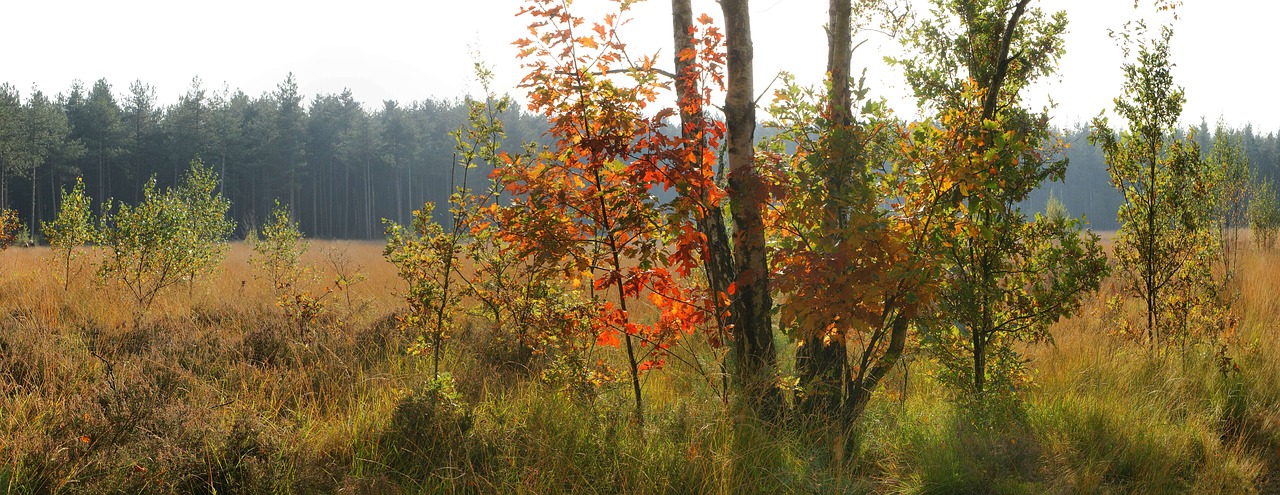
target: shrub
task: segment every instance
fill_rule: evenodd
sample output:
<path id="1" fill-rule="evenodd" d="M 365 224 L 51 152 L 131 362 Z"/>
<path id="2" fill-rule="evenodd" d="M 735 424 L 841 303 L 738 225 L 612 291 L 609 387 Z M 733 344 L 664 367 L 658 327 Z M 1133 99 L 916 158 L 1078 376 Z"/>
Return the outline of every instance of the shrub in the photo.
<path id="1" fill-rule="evenodd" d="M 178 188 L 158 192 L 154 177 L 144 185 L 143 201 L 134 207 L 123 203 L 103 213 L 101 221 L 101 239 L 108 252 L 99 271 L 102 276 L 115 279 L 124 286 L 135 300 L 139 310 L 139 317 L 149 309 L 155 298 L 163 290 L 181 282 L 193 283 L 197 277 L 211 272 L 219 265 L 227 248 L 225 241 L 233 229 L 233 223 L 225 218 L 231 204 L 217 192 L 218 180 L 212 171 L 196 160 Z"/>
<path id="2" fill-rule="evenodd" d="M 69 284 L 72 277 L 73 262 L 77 255 L 76 249 L 97 239 L 97 232 L 92 225 L 91 200 L 85 192 L 83 179 L 78 177 L 75 185 L 71 192 L 62 191 L 62 200 L 56 219 L 52 222 L 42 222 L 41 229 L 56 254 L 55 259 L 59 261 L 63 268 L 64 291 L 69 289 Z"/>
<path id="3" fill-rule="evenodd" d="M 1253 194 L 1247 209 L 1247 214 L 1256 245 L 1263 250 L 1269 250 L 1274 247 L 1280 225 L 1280 206 L 1277 202 L 1277 197 L 1274 183 L 1270 179 L 1257 181 L 1253 187 Z"/>
<path id="4" fill-rule="evenodd" d="M 261 276 L 271 283 L 277 294 L 277 305 L 283 309 L 286 317 L 295 328 L 300 337 L 325 309 L 324 299 L 332 292 L 327 286 L 318 297 L 302 286 L 314 277 L 312 268 L 301 263 L 301 257 L 309 248 L 309 244 L 304 240 L 298 224 L 293 218 L 289 207 L 276 200 L 270 219 L 259 231 L 251 231 L 246 239 L 254 251 L 249 262 L 256 267 Z"/>
<path id="5" fill-rule="evenodd" d="M 12 210 L 0 209 L 0 251 L 2 251 L 15 241 L 15 235 L 21 230 L 21 224 L 18 220 L 16 212 Z"/>
<path id="6" fill-rule="evenodd" d="M 467 436 L 473 425 L 473 418 L 470 411 L 463 403 L 450 374 L 445 372 L 429 380 L 419 389 L 412 392 L 401 399 L 392 415 L 390 427 L 382 434 L 382 443 L 389 451 L 389 465 L 418 482 L 443 469 L 464 467 L 469 448 Z"/>

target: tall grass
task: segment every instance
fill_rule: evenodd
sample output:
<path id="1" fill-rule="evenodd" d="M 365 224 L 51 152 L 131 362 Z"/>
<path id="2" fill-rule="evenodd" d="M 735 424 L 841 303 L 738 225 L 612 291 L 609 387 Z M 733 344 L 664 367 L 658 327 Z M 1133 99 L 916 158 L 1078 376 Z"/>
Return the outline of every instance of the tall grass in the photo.
<path id="1" fill-rule="evenodd" d="M 433 381 L 424 360 L 404 353 L 412 338 L 393 324 L 403 288 L 376 243 L 315 243 L 306 260 L 321 269 L 320 284 L 335 276 L 326 249 L 345 250 L 348 271 L 358 264 L 368 280 L 327 299 L 329 310 L 309 335 L 297 335 L 275 305 L 272 289 L 253 277 L 245 246 L 235 245 L 215 278 L 166 293 L 138 325 L 125 295 L 84 271 L 66 292 L 51 276 L 45 248 L 9 249 L 0 258 L 0 493 L 1142 493 L 1245 493 L 1278 489 L 1280 479 L 1280 344 L 1271 334 L 1280 313 L 1275 253 L 1248 252 L 1241 263 L 1239 328 L 1226 353 L 1240 370 L 1222 373 L 1216 346 L 1192 345 L 1187 352 L 1154 353 L 1112 335 L 1102 316 L 1101 296 L 1080 315 L 1054 327 L 1055 345 L 1024 348 L 1036 378 L 1017 400 L 978 411 L 955 402 L 931 376 L 935 367 L 918 355 L 890 376 L 863 421 L 850 427 L 826 418 L 795 418 L 774 424 L 760 422 L 716 394 L 718 381 L 677 363 L 647 376 L 643 389 L 651 406 L 642 427 L 631 418 L 627 389 L 609 384 L 591 395 L 560 388 L 501 354 L 483 323 L 476 320 L 449 345 L 442 366 L 449 378 Z M 683 350 L 715 361 L 706 346 L 692 339 Z"/>

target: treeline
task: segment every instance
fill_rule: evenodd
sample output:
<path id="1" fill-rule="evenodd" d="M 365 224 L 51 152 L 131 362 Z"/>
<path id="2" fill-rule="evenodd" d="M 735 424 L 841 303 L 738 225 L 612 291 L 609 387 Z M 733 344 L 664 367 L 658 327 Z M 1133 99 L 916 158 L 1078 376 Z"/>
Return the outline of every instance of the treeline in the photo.
<path id="1" fill-rule="evenodd" d="M 1051 193 L 1062 201 L 1072 216 L 1084 215 L 1094 230 L 1118 230 L 1117 211 L 1124 201 L 1122 195 L 1112 186 L 1101 148 L 1089 142 L 1090 130 L 1086 125 L 1061 131 L 1069 147 L 1064 155 L 1070 160 L 1063 182 L 1047 182 L 1031 194 L 1024 204 L 1027 211 L 1043 211 Z M 1206 157 L 1212 148 L 1216 133 L 1222 132 L 1233 141 L 1238 142 L 1247 157 L 1251 173 L 1256 180 L 1280 180 L 1280 132 L 1258 133 L 1250 124 L 1240 128 L 1216 129 L 1203 119 L 1195 131 L 1195 138 L 1202 154 Z"/>
<path id="2" fill-rule="evenodd" d="M 374 108 L 365 107 L 350 91 L 305 97 L 291 74 L 274 90 L 254 97 L 239 90 L 210 90 L 197 78 L 178 100 L 168 105 L 157 100 L 155 88 L 137 80 L 120 93 L 104 78 L 87 87 L 75 81 L 67 91 L 52 97 L 35 88 L 25 95 L 8 83 L 0 86 L 0 207 L 15 209 L 27 227 L 54 217 L 62 191 L 82 176 L 96 211 L 107 197 L 137 203 L 146 180 L 154 175 L 160 187 L 173 186 L 196 158 L 211 166 L 221 179 L 223 195 L 231 201 L 230 217 L 242 229 L 265 220 L 277 198 L 297 210 L 301 227 L 308 236 L 326 238 L 381 238 L 383 217 L 403 222 L 426 201 L 444 202 L 449 194 L 455 142 L 449 133 L 468 122 L 465 101 L 429 99 L 405 104 L 389 100 Z M 503 116 L 514 142 L 537 140 L 547 125 L 542 121 L 515 111 Z"/>
<path id="3" fill-rule="evenodd" d="M 0 85 L 0 207 L 15 209 L 27 227 L 54 217 L 61 192 L 82 176 L 95 202 L 110 198 L 138 202 L 144 181 L 154 175 L 160 187 L 175 185 L 192 160 L 200 158 L 220 175 L 224 195 L 232 202 L 230 216 L 241 228 L 261 223 L 277 198 L 294 208 L 303 231 L 312 238 L 381 238 L 383 217 L 405 223 L 426 200 L 441 204 L 449 198 L 455 140 L 448 134 L 467 123 L 467 110 L 464 101 L 431 99 L 405 104 L 390 100 L 371 110 L 349 91 L 304 98 L 291 74 L 273 91 L 252 97 L 239 90 L 206 88 L 198 77 L 176 102 L 166 105 L 156 99 L 156 88 L 136 80 L 122 93 L 104 79 L 88 87 L 74 81 L 68 91 L 50 96 L 35 88 L 25 95 L 10 84 Z M 1064 131 L 1070 165 L 1063 181 L 1044 184 L 1025 201 L 1027 211 L 1042 211 L 1051 193 L 1060 199 L 1072 215 L 1085 215 L 1095 230 L 1117 230 L 1116 212 L 1123 199 L 1110 184 L 1101 149 L 1088 143 L 1089 128 L 1082 126 Z M 1261 178 L 1280 179 L 1280 137 L 1277 132 L 1260 133 L 1249 126 L 1224 130 L 1241 143 L 1254 173 Z M 547 127 L 544 120 L 517 111 L 502 116 L 512 143 L 538 141 Z M 1195 132 L 1202 151 L 1207 154 L 1216 130 L 1203 120 Z M 483 177 L 487 169 L 471 177 Z"/>

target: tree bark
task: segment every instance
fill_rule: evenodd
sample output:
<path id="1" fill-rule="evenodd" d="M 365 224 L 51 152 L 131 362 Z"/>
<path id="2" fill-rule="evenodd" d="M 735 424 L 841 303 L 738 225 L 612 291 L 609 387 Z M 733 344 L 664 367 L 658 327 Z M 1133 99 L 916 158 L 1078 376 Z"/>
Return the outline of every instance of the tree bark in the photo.
<path id="1" fill-rule="evenodd" d="M 675 51 L 676 92 L 681 121 L 681 135 L 685 143 L 700 147 L 708 146 L 706 139 L 706 116 L 699 111 L 703 106 L 689 104 L 701 99 L 698 89 L 696 76 L 693 72 L 693 61 L 683 59 L 678 55 L 688 49 L 695 49 L 691 31 L 694 20 L 690 0 L 672 0 L 673 22 L 673 32 Z M 699 195 L 699 217 L 695 219 L 698 229 L 706 238 L 706 270 L 710 290 L 716 294 L 725 293 L 736 277 L 733 255 L 721 204 L 710 202 L 706 188 L 694 192 Z M 715 164 L 700 162 L 695 166 L 703 170 Z M 717 316 L 717 324 L 721 326 L 720 331 L 724 331 L 727 324 Z M 699 148 L 699 152 L 694 154 L 701 160 L 703 148 Z"/>
<path id="2" fill-rule="evenodd" d="M 851 75 L 852 43 L 851 0 L 829 0 L 828 51 L 827 71 L 831 81 L 831 89 L 828 99 L 829 111 L 834 124 L 844 126 L 852 123 L 851 90 L 848 83 Z"/>
<path id="3" fill-rule="evenodd" d="M 909 326 L 909 319 L 899 315 L 894 317 L 890 330 L 890 343 L 884 354 L 870 370 L 854 382 L 845 410 L 851 420 L 861 417 L 875 389 L 883 378 L 899 361 L 905 348 Z"/>
<path id="4" fill-rule="evenodd" d="M 775 356 L 771 317 L 772 300 L 769 290 L 769 274 L 766 256 L 762 211 L 767 195 L 755 161 L 753 136 L 756 125 L 753 80 L 753 51 L 748 0 L 722 0 L 721 5 L 726 24 L 725 39 L 727 50 L 727 93 L 724 108 L 728 133 L 728 191 L 731 213 L 734 224 L 733 242 L 736 273 L 736 297 L 733 301 L 731 320 L 738 377 L 749 401 L 765 416 L 773 415 L 780 399 L 773 383 Z"/>
<path id="5" fill-rule="evenodd" d="M 828 199 L 823 216 L 823 231 L 833 234 L 846 224 L 847 213 L 840 200 L 845 196 L 851 161 L 855 158 L 847 140 L 853 120 L 851 105 L 851 89 L 848 83 L 850 78 L 852 49 L 851 14 L 851 0 L 829 0 L 827 76 L 830 82 L 826 111 L 832 126 L 823 142 L 823 170 Z M 824 417 L 839 409 L 844 394 L 843 390 L 847 375 L 847 352 L 843 339 L 825 340 L 822 328 L 816 329 L 804 329 L 805 339 L 797 349 L 796 366 L 802 384 L 806 385 L 806 394 L 797 402 L 802 413 Z M 839 239 L 824 239 L 823 248 L 833 247 Z"/>
<path id="6" fill-rule="evenodd" d="M 998 96 L 1012 60 L 1009 56 L 1009 52 L 1016 27 L 1030 0 L 1019 0 L 1012 13 L 1001 36 L 999 56 L 998 55 L 996 70 L 991 79 L 987 84 L 987 92 L 984 103 L 982 116 L 983 120 L 993 119 L 997 108 Z"/>

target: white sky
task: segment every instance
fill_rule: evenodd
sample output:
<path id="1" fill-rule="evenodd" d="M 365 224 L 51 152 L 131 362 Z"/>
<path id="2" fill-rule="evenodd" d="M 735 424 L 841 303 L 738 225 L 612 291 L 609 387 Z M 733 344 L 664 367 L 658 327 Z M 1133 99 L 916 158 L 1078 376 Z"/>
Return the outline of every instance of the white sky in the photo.
<path id="1" fill-rule="evenodd" d="M 520 0 L 363 0 L 359 2 L 256 0 L 201 2 L 138 0 L 10 0 L 3 13 L 10 22 L 0 33 L 0 45 L 8 48 L 0 77 L 27 95 L 33 84 L 49 95 L 65 92 L 76 78 L 88 86 L 105 77 L 121 95 L 136 78 L 155 87 L 161 104 L 171 105 L 197 75 L 208 89 L 238 88 L 253 96 L 269 91 L 293 71 L 303 94 L 336 93 L 349 86 L 357 98 L 375 107 L 384 98 L 405 102 L 433 97 L 454 97 L 479 90 L 471 76 L 472 50 L 495 69 L 498 89 L 514 92 L 520 73 L 510 42 L 525 33 L 526 20 L 514 17 Z M 1132 0 L 1034 0 L 1033 5 L 1068 12 L 1070 24 L 1059 76 L 1038 90 L 1041 103 L 1047 91 L 1058 104 L 1054 117 L 1062 126 L 1086 121 L 1110 104 L 1121 88 L 1120 51 L 1107 35 L 1107 28 L 1119 29 L 1126 20 L 1147 16 L 1149 26 L 1172 21 L 1175 28 L 1173 51 L 1176 81 L 1186 88 L 1188 100 L 1183 120 L 1195 124 L 1203 115 L 1212 123 L 1221 117 L 1234 126 L 1251 121 L 1259 131 L 1280 130 L 1280 97 L 1274 92 L 1279 71 L 1274 53 L 1280 40 L 1273 23 L 1280 17 L 1280 3 L 1273 0 L 1184 0 L 1177 20 L 1146 7 L 1135 11 Z M 802 82 L 818 82 L 825 65 L 825 0 L 752 0 L 758 91 L 780 70 L 794 72 Z M 648 0 L 634 7 L 634 22 L 621 34 L 638 52 L 660 51 L 666 64 L 671 63 L 670 6 L 665 0 Z M 897 49 L 897 43 L 875 37 L 855 54 L 855 65 L 872 65 L 868 80 L 874 94 L 888 95 L 898 112 L 910 112 L 915 106 L 901 99 L 904 92 L 900 76 L 883 67 L 880 57 Z M 694 12 L 719 13 L 714 0 L 694 0 Z M 578 0 L 577 7 L 597 6 L 602 0 Z"/>

